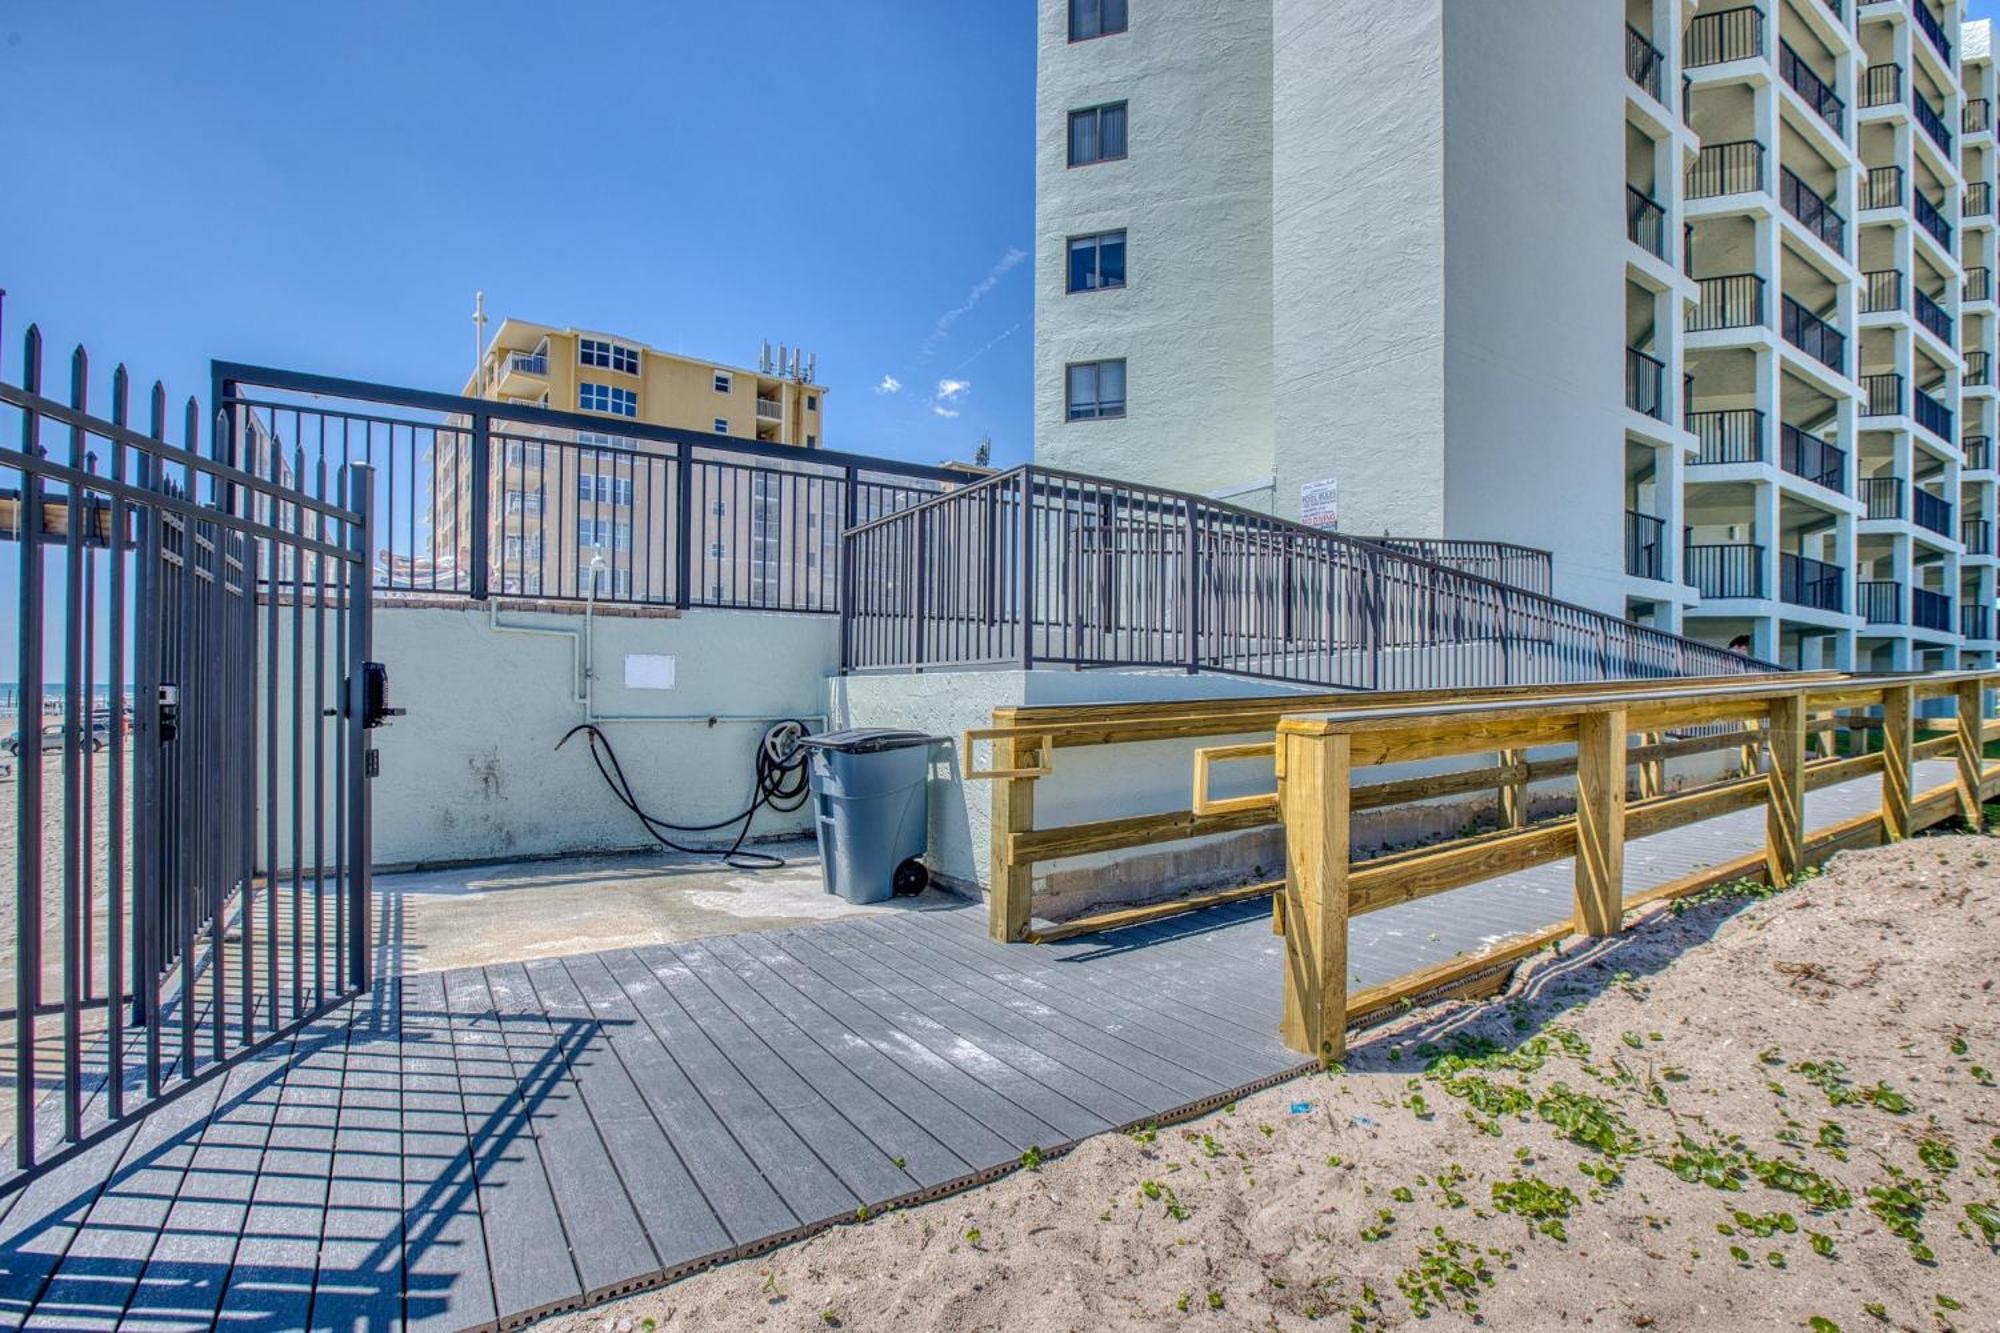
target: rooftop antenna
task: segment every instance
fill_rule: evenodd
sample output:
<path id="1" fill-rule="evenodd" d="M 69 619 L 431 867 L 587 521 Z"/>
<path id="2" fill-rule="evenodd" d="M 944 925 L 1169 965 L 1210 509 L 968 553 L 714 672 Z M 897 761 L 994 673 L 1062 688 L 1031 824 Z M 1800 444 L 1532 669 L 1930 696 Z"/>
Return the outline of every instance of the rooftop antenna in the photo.
<path id="1" fill-rule="evenodd" d="M 472 316 L 472 321 L 475 326 L 475 370 L 473 382 L 475 396 L 479 396 L 483 390 L 482 378 L 483 374 L 484 330 L 488 320 L 484 307 L 484 290 L 475 293 L 475 309 Z"/>
<path id="2" fill-rule="evenodd" d="M 975 450 L 973 463 L 978 467 L 983 468 L 990 466 L 992 450 L 992 443 L 989 436 L 982 436 Z"/>

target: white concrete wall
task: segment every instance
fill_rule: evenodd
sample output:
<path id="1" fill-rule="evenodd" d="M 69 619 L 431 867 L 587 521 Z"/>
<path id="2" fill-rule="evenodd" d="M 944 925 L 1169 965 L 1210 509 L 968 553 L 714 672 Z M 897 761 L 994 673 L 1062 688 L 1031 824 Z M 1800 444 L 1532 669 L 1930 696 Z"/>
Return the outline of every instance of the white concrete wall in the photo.
<path id="1" fill-rule="evenodd" d="M 1130 32 L 1071 44 L 1067 39 L 1067 0 L 1041 0 L 1037 96 L 1035 278 L 1035 457 L 1040 463 L 1207 493 L 1271 474 L 1271 105 L 1272 9 L 1267 3 L 1146 3 L 1133 6 Z M 1122 420 L 1065 421 L 1065 363 L 1111 357 L 1128 361 L 1128 415 Z M 1121 99 L 1128 103 L 1129 159 L 1075 168 L 1067 167 L 1067 112 Z M 1123 289 L 1066 294 L 1067 237 L 1123 227 L 1127 233 L 1128 285 Z"/>

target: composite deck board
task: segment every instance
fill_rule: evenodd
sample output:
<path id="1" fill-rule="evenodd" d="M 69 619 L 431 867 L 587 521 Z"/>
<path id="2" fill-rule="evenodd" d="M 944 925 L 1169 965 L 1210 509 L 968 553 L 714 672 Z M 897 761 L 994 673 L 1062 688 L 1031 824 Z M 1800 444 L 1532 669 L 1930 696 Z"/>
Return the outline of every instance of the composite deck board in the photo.
<path id="1" fill-rule="evenodd" d="M 1264 901 L 1245 902 L 1045 946 L 993 944 L 983 910 L 931 896 L 872 917 L 479 969 L 385 978 L 378 986 L 0 1198 L 0 1325 L 157 1330 L 204 1327 L 485 1329 L 568 1308 L 771 1245 L 857 1211 L 961 1187 L 1009 1170 L 1029 1147 L 1060 1151 L 1091 1132 L 1206 1106 L 1296 1073 L 1305 1064 L 1277 1039 L 1283 952 Z M 1574 864 L 1563 860 L 1354 919 L 1350 929 L 1351 984 L 1367 985 L 1570 918 Z M 1625 891 L 1632 894 L 1762 848 L 1765 812 L 1752 808 L 1628 843 Z M 1877 808 L 1881 780 L 1873 775 L 1807 795 L 1807 827 L 1820 830 Z M 1952 780 L 1952 765 L 1926 760 L 1914 775 L 1919 792 Z M 198 1056 L 205 1062 L 214 1011 L 198 986 Z M 179 1056 L 178 1013 L 169 1013 L 165 1058 Z M 127 1077 L 142 1069 L 142 1034 L 132 1032 Z M 101 1118 L 101 1086 L 85 1110 Z"/>

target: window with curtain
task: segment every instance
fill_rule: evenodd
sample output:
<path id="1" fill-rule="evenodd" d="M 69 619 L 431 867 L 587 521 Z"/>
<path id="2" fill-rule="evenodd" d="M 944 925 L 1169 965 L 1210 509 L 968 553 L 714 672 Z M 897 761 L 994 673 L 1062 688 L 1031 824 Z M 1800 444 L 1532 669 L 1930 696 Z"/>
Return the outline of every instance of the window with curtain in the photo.
<path id="1" fill-rule="evenodd" d="M 1072 293 L 1125 286 L 1125 232 L 1121 230 L 1070 238 L 1069 244 L 1068 291 Z"/>
<path id="2" fill-rule="evenodd" d="M 1125 158 L 1127 154 L 1127 120 L 1126 103 L 1120 102 L 1070 112 L 1069 122 L 1069 163 L 1071 167 Z"/>
<path id="3" fill-rule="evenodd" d="M 1072 421 L 1089 419 L 1120 418 L 1126 415 L 1126 361 L 1122 358 L 1069 364 L 1066 375 L 1067 418 Z"/>
<path id="4" fill-rule="evenodd" d="M 1069 0 L 1069 37 L 1072 42 L 1125 32 L 1128 26 L 1127 0 Z"/>

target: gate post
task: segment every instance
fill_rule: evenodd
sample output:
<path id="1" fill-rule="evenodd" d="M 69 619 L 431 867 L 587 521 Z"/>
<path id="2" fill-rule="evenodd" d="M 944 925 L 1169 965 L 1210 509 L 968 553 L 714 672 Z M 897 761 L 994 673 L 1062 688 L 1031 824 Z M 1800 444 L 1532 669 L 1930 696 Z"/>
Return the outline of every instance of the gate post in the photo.
<path id="1" fill-rule="evenodd" d="M 1282 723 L 1277 736 L 1279 804 L 1285 826 L 1286 875 L 1283 887 L 1285 971 L 1285 1001 L 1280 1033 L 1288 1047 L 1330 1066 L 1344 1059 L 1347 1008 L 1351 737 L 1344 735 L 1292 731 Z"/>
<path id="2" fill-rule="evenodd" d="M 1575 884 L 1575 927 L 1580 934 L 1598 937 L 1616 935 L 1621 928 L 1627 788 L 1627 712 L 1620 708 L 1604 712 L 1584 713 L 1578 719 Z"/>
<path id="3" fill-rule="evenodd" d="M 367 706 L 367 665 L 372 659 L 371 582 L 369 565 L 373 531 L 371 508 L 374 469 L 368 464 L 350 463 L 349 503 L 358 520 L 348 526 L 348 670 L 342 716 L 348 753 L 348 821 L 349 973 L 356 991 L 365 991 L 371 986 L 369 945 L 372 890 L 372 823 Z M 475 545 L 483 551 L 482 527 L 475 527 Z M 484 430 L 476 436 L 475 453 L 481 452 Z M 481 490 L 485 484 L 484 469 L 478 469 Z"/>

